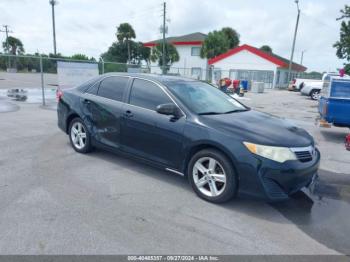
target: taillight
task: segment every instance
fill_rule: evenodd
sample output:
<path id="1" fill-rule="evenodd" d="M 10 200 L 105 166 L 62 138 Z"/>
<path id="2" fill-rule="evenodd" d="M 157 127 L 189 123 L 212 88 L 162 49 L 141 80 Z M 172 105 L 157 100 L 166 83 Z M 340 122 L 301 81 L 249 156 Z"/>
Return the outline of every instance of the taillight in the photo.
<path id="1" fill-rule="evenodd" d="M 57 89 L 56 94 L 56 98 L 58 103 L 59 102 L 63 96 L 63 91 L 61 89 Z"/>

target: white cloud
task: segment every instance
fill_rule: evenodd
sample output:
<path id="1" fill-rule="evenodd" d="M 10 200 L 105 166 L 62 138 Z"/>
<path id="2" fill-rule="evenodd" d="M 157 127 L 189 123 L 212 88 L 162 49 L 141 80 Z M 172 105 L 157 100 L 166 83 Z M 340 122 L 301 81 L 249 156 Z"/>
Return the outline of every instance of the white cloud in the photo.
<path id="1" fill-rule="evenodd" d="M 206 0 L 167 0 L 167 15 L 171 20 L 169 24 L 169 35 L 180 35 L 199 31 L 205 33 L 226 26 L 230 26 L 236 29 L 241 35 L 241 43 L 246 43 L 258 47 L 264 44 L 270 45 L 277 54 L 289 58 L 297 10 L 293 0 L 222 0 L 218 1 Z M 56 27 L 58 52 L 68 55 L 76 53 L 84 53 L 88 55 L 97 57 L 108 48 L 115 39 L 116 26 L 123 22 L 130 22 L 135 29 L 138 41 L 149 41 L 160 37 L 159 27 L 161 24 L 162 0 L 150 0 L 146 1 L 132 0 L 60 0 L 56 8 Z M 339 36 L 339 22 L 334 19 L 339 16 L 339 11 L 348 2 L 344 0 L 331 1 L 325 0 L 301 0 L 300 5 L 302 10 L 294 60 L 298 62 L 302 50 L 307 50 L 304 55 L 304 64 L 311 70 L 334 70 L 343 64 L 335 55 L 335 50 L 332 46 Z M 47 0 L 0 0 L 0 24 L 9 24 L 14 32 L 13 35 L 21 39 L 27 52 L 33 53 L 39 50 L 43 52 L 52 52 L 52 35 L 51 8 Z M 4 33 L 0 37 L 4 41 Z"/>

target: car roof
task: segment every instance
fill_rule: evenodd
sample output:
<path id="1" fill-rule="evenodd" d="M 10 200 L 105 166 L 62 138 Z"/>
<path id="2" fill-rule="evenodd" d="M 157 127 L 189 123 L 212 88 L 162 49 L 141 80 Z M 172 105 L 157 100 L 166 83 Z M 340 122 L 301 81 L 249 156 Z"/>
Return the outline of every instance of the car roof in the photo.
<path id="1" fill-rule="evenodd" d="M 148 80 L 155 81 L 166 85 L 167 83 L 175 81 L 195 82 L 200 81 L 190 78 L 183 77 L 179 76 L 167 75 L 154 74 L 138 73 L 116 73 L 112 72 L 114 73 L 107 73 L 100 76 L 100 77 L 115 76 L 125 76 L 138 78 L 142 78 Z"/>

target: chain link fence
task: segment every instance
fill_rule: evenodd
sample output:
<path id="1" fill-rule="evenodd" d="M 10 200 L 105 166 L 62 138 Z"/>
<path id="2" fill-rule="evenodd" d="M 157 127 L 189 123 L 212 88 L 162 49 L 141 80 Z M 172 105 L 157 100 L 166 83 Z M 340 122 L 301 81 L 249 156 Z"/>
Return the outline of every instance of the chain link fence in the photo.
<path id="1" fill-rule="evenodd" d="M 36 103 L 41 102 L 43 106 L 55 102 L 56 98 L 56 90 L 60 83 L 60 75 L 58 71 L 58 62 L 66 62 L 74 64 L 78 63 L 96 65 L 98 74 L 103 74 L 113 72 L 143 73 L 150 74 L 162 74 L 162 69 L 158 66 L 153 66 L 144 64 L 139 65 L 106 61 L 101 58 L 98 61 L 94 60 L 78 60 L 55 57 L 44 55 L 18 55 L 0 54 L 0 96 L 7 96 L 12 98 L 18 100 Z M 200 80 L 206 80 L 209 72 L 201 68 L 184 68 L 170 67 L 167 71 L 167 75 L 172 75 L 188 77 Z"/>
<path id="2" fill-rule="evenodd" d="M 56 90 L 60 83 L 58 68 L 58 62 L 66 62 L 74 64 L 80 63 L 93 65 L 97 74 L 102 74 L 112 72 L 145 73 L 148 74 L 162 74 L 162 69 L 158 66 L 148 65 L 144 64 L 140 65 L 112 62 L 114 61 L 106 61 L 101 58 L 98 61 L 94 60 L 78 60 L 42 55 L 16 55 L 0 54 L 0 96 L 8 96 L 23 101 L 41 103 L 44 105 L 56 102 Z M 170 75 L 187 77 L 217 84 L 221 78 L 227 77 L 231 79 L 246 80 L 250 83 L 255 82 L 265 82 L 265 88 L 273 88 L 274 77 L 278 78 L 273 71 L 254 70 L 222 70 L 214 68 L 204 68 L 196 67 L 188 68 L 171 66 L 173 67 L 167 68 L 167 74 Z M 300 73 L 295 77 L 319 79 L 319 75 L 305 74 Z"/>

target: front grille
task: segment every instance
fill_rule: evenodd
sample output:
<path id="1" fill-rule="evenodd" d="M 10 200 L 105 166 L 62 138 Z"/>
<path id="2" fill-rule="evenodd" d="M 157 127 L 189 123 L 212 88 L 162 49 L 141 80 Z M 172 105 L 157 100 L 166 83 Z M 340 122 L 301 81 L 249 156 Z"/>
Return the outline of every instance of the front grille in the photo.
<path id="1" fill-rule="evenodd" d="M 312 160 L 314 156 L 316 151 L 315 150 L 314 146 L 310 146 L 306 147 L 301 147 L 291 148 L 291 149 L 295 154 L 297 158 L 300 162 L 307 162 L 312 161 Z"/>
<path id="2" fill-rule="evenodd" d="M 312 155 L 311 153 L 313 152 L 307 151 L 297 151 L 295 152 L 294 152 L 297 157 L 298 160 L 302 162 L 308 162 L 312 160 Z"/>

